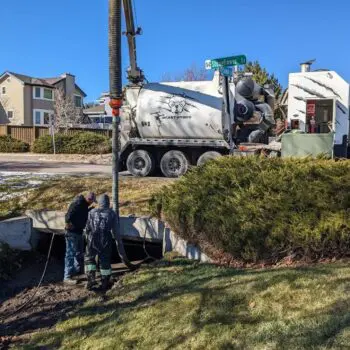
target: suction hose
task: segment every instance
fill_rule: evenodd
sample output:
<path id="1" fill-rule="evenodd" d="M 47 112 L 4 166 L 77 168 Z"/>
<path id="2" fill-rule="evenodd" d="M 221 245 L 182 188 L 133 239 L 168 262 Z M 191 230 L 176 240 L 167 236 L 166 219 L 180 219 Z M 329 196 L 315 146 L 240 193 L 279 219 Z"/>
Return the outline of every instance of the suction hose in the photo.
<path id="1" fill-rule="evenodd" d="M 113 207 L 117 215 L 116 231 L 117 233 L 115 239 L 118 253 L 123 263 L 131 270 L 133 270 L 139 267 L 141 263 L 137 264 L 131 263 L 126 254 L 120 233 L 119 210 L 119 195 L 118 191 L 119 173 L 119 113 L 122 102 L 122 81 L 121 62 L 122 58 L 121 37 L 121 9 L 122 5 L 121 0 L 109 0 L 109 70 L 110 92 L 110 103 L 113 113 L 113 125 L 112 148 L 112 171 L 113 183 L 112 187 L 113 201 Z"/>

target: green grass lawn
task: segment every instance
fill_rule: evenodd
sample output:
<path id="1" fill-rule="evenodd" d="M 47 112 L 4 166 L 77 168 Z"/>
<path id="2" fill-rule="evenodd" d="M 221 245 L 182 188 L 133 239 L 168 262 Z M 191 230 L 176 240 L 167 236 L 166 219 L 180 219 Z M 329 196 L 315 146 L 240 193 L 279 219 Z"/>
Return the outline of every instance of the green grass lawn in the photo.
<path id="1" fill-rule="evenodd" d="M 28 209 L 38 209 L 59 210 L 63 211 L 67 210 L 69 204 L 77 194 L 93 191 L 97 194 L 108 193 L 111 197 L 112 181 L 111 177 L 103 176 L 88 176 L 84 177 L 70 176 L 63 176 L 52 179 L 46 179 L 39 187 L 27 190 L 23 195 L 15 198 L 0 202 L 0 219 L 21 215 Z M 119 193 L 120 211 L 121 215 L 149 215 L 149 209 L 148 202 L 152 195 L 161 189 L 164 185 L 172 183 L 174 179 L 158 178 L 147 178 L 121 177 L 119 184 Z M 0 198 L 2 193 L 8 194 L 13 192 L 24 191 L 16 188 L 16 181 L 0 185 Z"/>
<path id="2" fill-rule="evenodd" d="M 53 329 L 34 336 L 30 342 L 33 347 L 72 349 L 325 349 L 350 348 L 350 269 L 349 264 L 342 262 L 295 268 L 257 269 L 238 270 L 208 265 L 203 265 L 179 259 L 169 261 L 164 261 L 152 266 L 147 266 L 134 273 L 125 275 L 107 295 L 106 300 L 91 299 L 71 314 L 67 320 L 60 323 Z"/>

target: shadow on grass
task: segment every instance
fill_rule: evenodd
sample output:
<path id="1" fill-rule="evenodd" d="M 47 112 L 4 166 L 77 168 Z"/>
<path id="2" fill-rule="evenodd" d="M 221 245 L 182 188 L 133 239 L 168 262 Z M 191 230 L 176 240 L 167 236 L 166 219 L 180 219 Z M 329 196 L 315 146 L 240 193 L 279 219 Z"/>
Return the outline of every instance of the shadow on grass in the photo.
<path id="1" fill-rule="evenodd" d="M 255 333 L 254 329 L 258 329 L 262 325 L 283 322 L 270 312 L 253 313 L 250 304 L 251 298 L 263 291 L 281 283 L 287 283 L 291 289 L 298 288 L 297 282 L 299 278 L 308 279 L 322 278 L 326 281 L 335 270 L 345 266 L 317 266 L 293 269 L 237 270 L 212 266 L 203 264 L 199 265 L 185 260 L 175 260 L 171 262 L 162 262 L 152 267 L 148 267 L 138 272 L 129 281 L 127 275 L 126 282 L 111 292 L 103 305 L 96 303 L 90 306 L 83 306 L 70 316 L 89 320 L 85 325 L 70 324 L 64 332 L 54 331 L 50 333 L 50 341 L 42 334 L 33 339 L 35 344 L 45 344 L 49 348 L 61 346 L 66 337 L 95 336 L 107 337 L 103 330 L 125 321 L 125 315 L 134 312 L 141 312 L 160 303 L 164 305 L 179 298 L 195 296 L 199 300 L 193 306 L 194 310 L 188 332 L 172 335 L 170 331 L 166 339 L 160 344 L 160 348 L 171 349 L 175 347 L 186 347 L 189 340 L 197 337 L 203 329 L 216 329 L 218 334 L 222 326 L 231 331 L 239 324 L 241 335 L 239 341 L 242 346 L 253 346 L 253 344 L 266 344 L 273 341 L 277 348 L 310 348 L 310 346 L 327 346 L 334 343 L 334 338 L 350 325 L 349 298 L 314 313 L 308 313 L 293 321 L 283 319 L 287 327 L 270 332 Z M 142 347 L 141 336 L 139 340 L 126 339 L 122 345 L 126 348 Z M 217 348 L 227 349 L 235 348 L 233 344 L 224 339 L 217 342 Z M 158 322 L 169 322 L 165 308 L 164 315 Z M 336 282 L 331 281 L 327 287 L 332 288 Z M 173 328 L 178 320 L 173 319 Z M 212 336 L 215 343 L 215 331 Z M 130 293 L 134 293 L 134 297 L 130 297 Z M 347 279 L 341 281 L 348 283 Z M 249 283 L 250 289 L 246 288 Z"/>

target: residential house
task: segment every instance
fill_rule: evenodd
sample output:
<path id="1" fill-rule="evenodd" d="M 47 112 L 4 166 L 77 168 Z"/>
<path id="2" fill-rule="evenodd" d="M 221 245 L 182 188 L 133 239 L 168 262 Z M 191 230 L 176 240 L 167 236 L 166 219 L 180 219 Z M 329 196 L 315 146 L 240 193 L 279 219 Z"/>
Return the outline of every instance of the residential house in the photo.
<path id="1" fill-rule="evenodd" d="M 89 118 L 90 122 L 94 128 L 98 128 L 111 129 L 112 127 L 112 111 L 109 105 L 109 93 L 106 92 L 101 94 L 101 97 L 97 100 L 97 104 L 89 108 L 83 110 L 84 116 Z"/>
<path id="2" fill-rule="evenodd" d="M 54 106 L 55 92 L 58 89 L 63 91 L 66 97 L 71 98 L 74 103 L 77 110 L 77 115 L 82 115 L 83 107 L 83 102 L 86 95 L 82 89 L 76 84 L 74 75 L 66 73 L 58 77 L 48 78 L 36 78 L 11 72 L 5 72 L 0 77 L 0 124 L 7 124 L 31 126 L 36 125 L 44 126 L 49 124 L 50 116 L 54 114 Z"/>

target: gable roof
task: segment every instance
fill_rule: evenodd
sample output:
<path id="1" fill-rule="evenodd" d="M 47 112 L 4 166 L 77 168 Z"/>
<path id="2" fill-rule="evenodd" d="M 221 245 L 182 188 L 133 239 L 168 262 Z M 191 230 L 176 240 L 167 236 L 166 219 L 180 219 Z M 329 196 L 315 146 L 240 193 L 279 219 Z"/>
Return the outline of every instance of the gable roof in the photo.
<path id="1" fill-rule="evenodd" d="M 52 88 L 55 88 L 55 84 L 65 79 L 65 77 L 63 76 L 48 78 L 37 78 L 21 74 L 8 71 L 3 73 L 0 77 L 4 76 L 7 74 L 14 76 L 25 84 L 30 85 L 40 86 Z M 75 83 L 75 88 L 85 97 L 87 96 L 85 92 L 76 84 Z"/>
<path id="2" fill-rule="evenodd" d="M 63 77 L 55 77 L 51 78 L 43 78 L 45 81 L 52 85 L 53 85 L 59 82 L 65 78 Z"/>
<path id="3" fill-rule="evenodd" d="M 83 110 L 84 115 L 85 114 L 92 115 L 100 115 L 105 114 L 105 106 L 103 105 L 97 105 Z"/>
<path id="4" fill-rule="evenodd" d="M 6 72 L 9 74 L 14 76 L 26 84 L 31 85 L 41 86 L 50 87 L 52 88 L 54 86 L 44 79 L 32 77 L 25 75 L 17 73 L 11 72 Z"/>
<path id="5" fill-rule="evenodd" d="M 85 97 L 88 95 L 76 84 L 75 83 L 75 87 L 78 91 L 79 90 L 80 93 Z"/>

